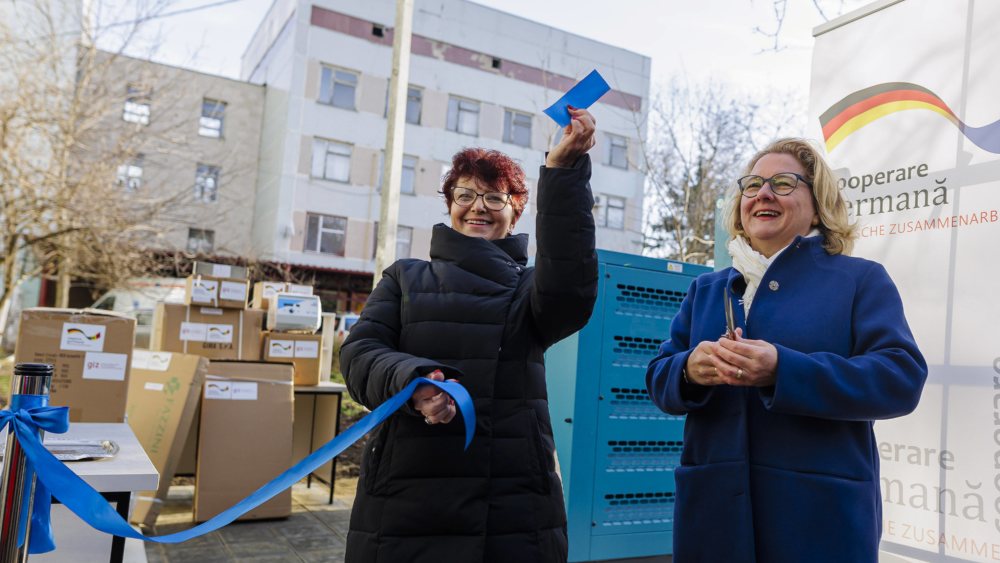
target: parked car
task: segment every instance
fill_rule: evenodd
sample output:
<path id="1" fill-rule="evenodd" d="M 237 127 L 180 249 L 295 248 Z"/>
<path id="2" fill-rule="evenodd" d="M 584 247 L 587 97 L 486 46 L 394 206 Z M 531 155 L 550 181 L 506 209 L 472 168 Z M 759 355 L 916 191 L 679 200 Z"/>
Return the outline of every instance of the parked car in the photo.
<path id="1" fill-rule="evenodd" d="M 92 308 L 124 313 L 137 319 L 135 344 L 136 348 L 148 348 L 150 340 L 153 314 L 157 302 L 181 303 L 184 299 L 185 289 L 185 280 L 178 278 L 135 278 L 122 287 L 111 289 L 95 301 Z"/>
<path id="2" fill-rule="evenodd" d="M 341 313 L 343 314 L 338 314 L 335 337 L 335 349 L 339 351 L 340 347 L 349 334 L 351 329 L 359 318 L 359 315 L 355 313 Z"/>

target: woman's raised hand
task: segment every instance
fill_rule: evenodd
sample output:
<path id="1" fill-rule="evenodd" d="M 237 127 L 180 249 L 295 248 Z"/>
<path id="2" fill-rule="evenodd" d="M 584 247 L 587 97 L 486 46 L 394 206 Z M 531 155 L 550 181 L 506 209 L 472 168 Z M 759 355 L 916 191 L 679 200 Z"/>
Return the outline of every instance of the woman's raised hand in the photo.
<path id="1" fill-rule="evenodd" d="M 568 111 L 571 117 L 571 123 L 565 127 L 563 136 L 559 143 L 550 150 L 546 158 L 546 167 L 555 168 L 571 168 L 578 159 L 595 145 L 596 119 L 586 110 L 567 106 Z"/>

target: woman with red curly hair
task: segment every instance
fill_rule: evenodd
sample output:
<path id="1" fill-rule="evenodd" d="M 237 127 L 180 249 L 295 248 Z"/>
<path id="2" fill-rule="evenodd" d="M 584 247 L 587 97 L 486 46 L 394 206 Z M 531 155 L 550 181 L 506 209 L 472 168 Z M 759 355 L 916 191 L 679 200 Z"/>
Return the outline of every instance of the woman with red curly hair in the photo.
<path id="1" fill-rule="evenodd" d="M 553 438 L 547 402 L 543 355 L 548 346 L 580 329 L 589 319 L 596 298 L 597 268 L 588 150 L 594 145 L 595 121 L 587 111 L 570 108 L 572 119 L 559 144 L 549 152 L 540 171 L 536 220 L 537 244 L 535 267 L 527 267 L 527 234 L 512 234 L 529 198 L 523 169 L 509 157 L 497 151 L 471 147 L 456 154 L 442 185 L 451 225 L 437 224 L 432 232 L 430 261 L 405 259 L 388 267 L 341 350 L 341 366 L 351 397 L 373 410 L 418 377 L 458 379 L 472 395 L 476 411 L 475 439 L 464 452 L 464 428 L 450 397 L 429 384 L 419 387 L 408 405 L 387 420 L 367 443 L 347 541 L 346 562 L 468 563 L 483 562 L 558 562 L 567 560 L 566 520 L 560 481 L 555 471 Z"/>

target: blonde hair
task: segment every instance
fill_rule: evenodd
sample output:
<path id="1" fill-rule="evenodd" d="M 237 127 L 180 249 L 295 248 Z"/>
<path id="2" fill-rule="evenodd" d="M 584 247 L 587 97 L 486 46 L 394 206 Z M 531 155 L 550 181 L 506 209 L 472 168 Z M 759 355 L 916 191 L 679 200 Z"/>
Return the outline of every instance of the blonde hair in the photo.
<path id="1" fill-rule="evenodd" d="M 819 222 L 818 228 L 824 238 L 823 246 L 829 254 L 850 254 L 857 236 L 857 226 L 850 222 L 846 203 L 838 188 L 835 175 L 818 150 L 806 140 L 797 138 L 783 138 L 775 141 L 754 155 L 745 170 L 744 174 L 749 174 L 758 161 L 767 154 L 788 154 L 797 160 L 805 170 L 805 177 L 812 185 L 811 191 Z M 748 237 L 742 226 L 740 212 L 740 202 L 742 195 L 738 188 L 734 185 L 731 198 L 727 205 L 725 226 L 732 238 L 739 236 Z"/>

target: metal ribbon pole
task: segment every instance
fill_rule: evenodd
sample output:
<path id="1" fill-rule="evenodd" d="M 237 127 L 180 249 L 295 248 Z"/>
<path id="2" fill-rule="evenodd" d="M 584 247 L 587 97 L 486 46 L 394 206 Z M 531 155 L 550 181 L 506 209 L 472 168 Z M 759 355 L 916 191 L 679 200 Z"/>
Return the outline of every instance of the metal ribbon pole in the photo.
<path id="1" fill-rule="evenodd" d="M 2 472 L 0 476 L 0 555 L 0 563 L 19 563 L 27 560 L 32 506 L 36 478 L 33 471 L 29 479 L 26 474 L 27 465 L 25 455 L 11 426 L 8 432 Z M 10 410 L 17 411 L 20 395 L 44 396 L 46 404 L 50 389 L 53 366 L 49 364 L 20 363 L 16 365 L 11 382 L 11 393 Z M 22 522 L 24 527 L 23 542 L 18 546 Z M 39 429 L 39 440 L 43 432 Z"/>

